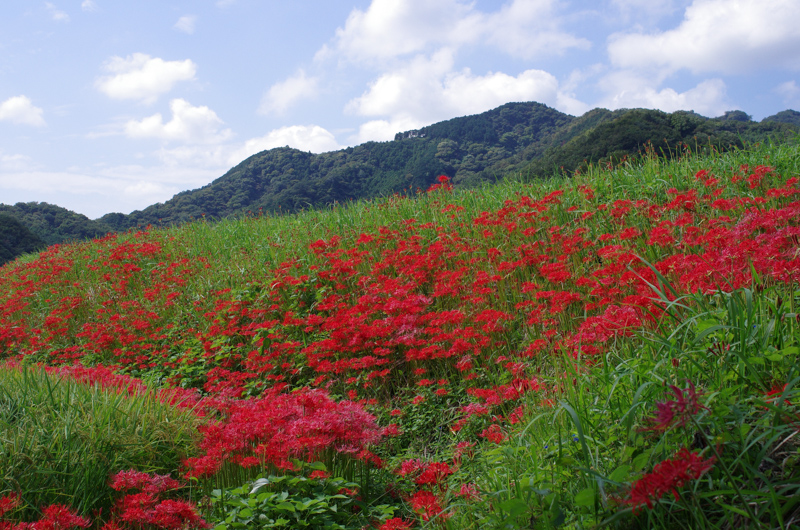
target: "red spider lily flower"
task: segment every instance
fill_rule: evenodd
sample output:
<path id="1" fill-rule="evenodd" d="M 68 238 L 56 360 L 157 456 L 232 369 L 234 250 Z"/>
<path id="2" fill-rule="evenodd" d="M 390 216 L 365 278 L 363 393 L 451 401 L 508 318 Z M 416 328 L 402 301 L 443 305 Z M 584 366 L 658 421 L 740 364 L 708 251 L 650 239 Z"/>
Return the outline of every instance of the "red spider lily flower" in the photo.
<path id="1" fill-rule="evenodd" d="M 421 460 L 417 459 L 410 459 L 402 462 L 399 468 L 394 472 L 397 474 L 404 477 L 418 473 L 424 466 Z"/>
<path id="2" fill-rule="evenodd" d="M 420 514 L 424 521 L 429 521 L 433 518 L 442 514 L 443 510 L 437 498 L 432 492 L 426 491 L 419 491 L 413 494 L 409 500 L 409 502 L 413 510 L 417 513 Z M 444 515 L 445 519 L 448 515 Z"/>
<path id="3" fill-rule="evenodd" d="M 138 489 L 146 493 L 153 495 L 179 488 L 183 485 L 180 482 L 166 475 L 150 474 L 137 471 L 133 470 L 121 471 L 113 476 L 109 485 L 113 489 L 117 491 L 127 491 L 133 489 Z"/>
<path id="4" fill-rule="evenodd" d="M 7 513 L 20 506 L 21 504 L 21 496 L 17 493 L 11 493 L 3 497 L 0 497 L 0 517 L 2 517 Z"/>
<path id="5" fill-rule="evenodd" d="M 42 518 L 30 527 L 36 530 L 64 530 L 75 527 L 82 528 L 88 528 L 91 524 L 88 518 L 77 515 L 71 508 L 64 505 L 52 505 L 42 509 Z"/>
<path id="6" fill-rule="evenodd" d="M 453 459 L 455 464 L 459 464 L 463 455 L 465 455 L 469 458 L 474 458 L 474 448 L 476 444 L 472 442 L 463 441 L 463 442 L 458 443 L 454 452 Z"/>
<path id="7" fill-rule="evenodd" d="M 663 432 L 673 427 L 680 427 L 685 425 L 694 416 L 704 409 L 708 410 L 706 406 L 701 405 L 698 400 L 699 396 L 692 382 L 687 381 L 689 386 L 685 389 L 680 389 L 676 386 L 672 385 L 669 387 L 677 399 L 674 400 L 656 403 L 657 411 L 655 417 L 649 419 L 653 426 L 645 429 Z"/>
<path id="8" fill-rule="evenodd" d="M 459 490 L 456 494 L 458 496 L 468 500 L 480 500 L 481 496 L 475 484 L 473 483 L 466 484 L 462 484 Z"/>
<path id="9" fill-rule="evenodd" d="M 415 481 L 417 485 L 431 484 L 435 485 L 439 484 L 450 475 L 454 472 L 447 463 L 441 462 L 433 462 L 428 465 Z"/>
<path id="10" fill-rule="evenodd" d="M 188 502 L 173 500 L 164 500 L 159 504 L 148 514 L 145 522 L 158 528 L 172 529 L 173 530 L 204 529 L 211 528 L 212 525 L 208 523 L 199 515 L 195 506 Z"/>
<path id="11" fill-rule="evenodd" d="M 498 444 L 505 440 L 505 435 L 502 430 L 500 426 L 496 424 L 492 424 L 481 432 L 480 435 L 482 437 L 493 443 Z"/>
<path id="12" fill-rule="evenodd" d="M 715 460 L 714 456 L 704 461 L 697 452 L 690 452 L 687 448 L 682 448 L 673 459 L 665 460 L 656 465 L 651 473 L 647 474 L 633 484 L 624 504 L 631 506 L 635 513 L 644 506 L 652 509 L 655 502 L 667 493 L 671 492 L 677 501 L 680 497 L 677 490 L 692 480 L 696 480 L 713 467 Z"/>

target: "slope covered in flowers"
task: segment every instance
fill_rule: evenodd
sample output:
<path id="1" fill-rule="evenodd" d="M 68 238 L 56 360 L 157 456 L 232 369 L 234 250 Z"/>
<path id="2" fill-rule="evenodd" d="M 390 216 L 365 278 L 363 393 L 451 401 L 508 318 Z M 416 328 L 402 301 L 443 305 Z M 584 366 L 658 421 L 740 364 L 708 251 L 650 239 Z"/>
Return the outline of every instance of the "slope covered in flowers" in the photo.
<path id="1" fill-rule="evenodd" d="M 624 342 L 661 327 L 682 295 L 779 288 L 793 300 L 800 273 L 800 191 L 796 147 L 781 146 L 712 158 L 689 157 L 667 165 L 650 159 L 638 168 L 623 167 L 546 183 L 501 185 L 481 191 L 454 191 L 446 178 L 426 192 L 286 218 L 255 218 L 109 236 L 89 243 L 52 247 L 38 256 L 4 266 L 0 283 L 0 358 L 61 368 L 60 373 L 133 393 L 158 388 L 167 402 L 195 409 L 207 419 L 196 452 L 174 475 L 214 482 L 232 469 L 302 471 L 297 460 L 323 461 L 334 471 L 360 468 L 363 502 L 371 495 L 390 507 L 360 523 L 390 528 L 455 524 L 446 505 L 484 502 L 493 492 L 462 460 L 516 437 L 532 415 L 557 408 L 567 394 L 568 378 L 600 369 Z M 703 477 L 717 458 L 684 449 L 678 453 L 695 470 L 658 489 L 667 493 Z M 631 486 L 629 498 L 642 498 L 630 515 L 654 504 L 643 481 Z M 785 384 L 798 373 L 780 368 L 762 391 Z M 633 483 L 637 476 L 631 471 L 615 483 Z M 662 420 L 665 430 L 686 426 Z M 653 473 L 667 469 L 671 460 L 663 460 Z M 595 490 L 604 510 L 614 510 Z"/>

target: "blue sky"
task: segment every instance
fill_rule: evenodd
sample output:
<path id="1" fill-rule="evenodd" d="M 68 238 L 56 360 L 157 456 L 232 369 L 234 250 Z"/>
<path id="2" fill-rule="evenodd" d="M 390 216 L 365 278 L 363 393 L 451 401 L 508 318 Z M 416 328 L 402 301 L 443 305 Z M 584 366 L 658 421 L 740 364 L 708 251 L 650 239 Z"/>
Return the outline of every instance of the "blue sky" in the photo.
<path id="1" fill-rule="evenodd" d="M 95 218 L 109 212 L 129 212 L 170 198 L 177 192 L 205 185 L 248 156 L 265 149 L 287 145 L 311 152 L 324 152 L 372 140 L 389 141 L 395 133 L 450 118 L 482 112 L 511 101 L 537 101 L 576 116 L 596 107 L 693 110 L 709 117 L 740 108 L 758 120 L 787 108 L 800 109 L 800 3 L 796 0 L 609 0 L 587 1 L 537 0 L 294 0 L 286 3 L 257 0 L 136 0 L 13 0 L 0 5 L 0 202 L 36 201 L 54 203 Z"/>

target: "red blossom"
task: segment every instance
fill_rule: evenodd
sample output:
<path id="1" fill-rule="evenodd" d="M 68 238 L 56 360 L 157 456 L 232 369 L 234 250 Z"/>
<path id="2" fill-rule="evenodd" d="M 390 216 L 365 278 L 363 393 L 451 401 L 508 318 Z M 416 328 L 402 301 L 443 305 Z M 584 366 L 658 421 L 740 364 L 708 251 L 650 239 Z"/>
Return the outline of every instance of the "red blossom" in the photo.
<path id="1" fill-rule="evenodd" d="M 656 402 L 656 415 L 649 420 L 652 425 L 647 429 L 657 431 L 665 431 L 671 428 L 685 426 L 697 414 L 702 410 L 708 409 L 699 403 L 700 394 L 696 390 L 692 382 L 688 381 L 688 385 L 686 389 L 681 389 L 671 384 L 669 387 L 676 399 L 663 402 Z"/>
<path id="2" fill-rule="evenodd" d="M 673 459 L 665 460 L 656 465 L 651 473 L 645 475 L 633 484 L 624 503 L 630 506 L 637 512 L 644 506 L 652 509 L 654 505 L 663 495 L 671 492 L 676 500 L 679 500 L 678 490 L 691 480 L 696 480 L 713 467 L 715 460 L 714 456 L 704 461 L 697 452 L 690 452 L 687 448 L 682 448 Z"/>

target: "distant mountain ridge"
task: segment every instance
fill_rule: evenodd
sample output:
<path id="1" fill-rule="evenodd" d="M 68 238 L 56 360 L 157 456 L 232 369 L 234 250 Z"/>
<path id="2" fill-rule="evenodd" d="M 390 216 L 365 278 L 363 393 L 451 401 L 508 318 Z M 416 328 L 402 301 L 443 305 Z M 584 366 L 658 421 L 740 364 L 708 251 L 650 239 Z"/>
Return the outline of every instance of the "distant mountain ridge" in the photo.
<path id="1" fill-rule="evenodd" d="M 571 172 L 587 164 L 636 156 L 649 141 L 658 148 L 684 144 L 713 146 L 724 149 L 751 141 L 794 136 L 800 131 L 800 112 L 788 109 L 756 123 L 743 111 L 730 111 L 718 118 L 707 118 L 686 110 L 672 113 L 641 109 L 594 109 L 577 118 L 538 103 L 509 103 L 481 114 L 451 119 L 415 130 L 398 133 L 392 142 L 371 142 L 333 152 L 313 154 L 287 147 L 268 150 L 251 156 L 206 186 L 178 193 L 171 199 L 128 214 L 110 213 L 94 221 L 66 209 L 44 203 L 19 203 L 13 206 L 0 205 L 0 212 L 17 218 L 47 244 L 92 237 L 139 226 L 181 223 L 202 217 L 211 219 L 262 212 L 287 212 L 428 187 L 439 174 L 448 175 L 458 186 L 470 186 L 500 178 L 512 172 L 533 178 L 551 175 L 556 171 Z"/>

